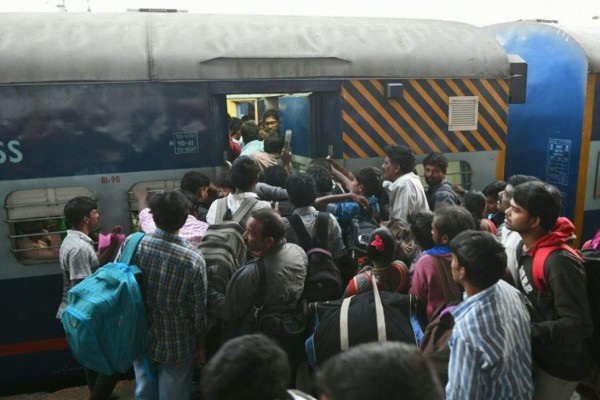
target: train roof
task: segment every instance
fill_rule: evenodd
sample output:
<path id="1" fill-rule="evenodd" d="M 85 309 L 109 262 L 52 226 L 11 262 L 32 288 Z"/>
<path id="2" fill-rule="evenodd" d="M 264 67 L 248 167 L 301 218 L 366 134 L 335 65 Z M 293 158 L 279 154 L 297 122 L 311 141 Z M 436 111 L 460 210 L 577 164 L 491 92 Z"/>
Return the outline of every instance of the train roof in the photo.
<path id="1" fill-rule="evenodd" d="M 249 79 L 346 77 L 369 78 L 509 78 L 509 66 L 506 54 L 494 37 L 482 29 L 465 23 L 431 20 L 330 17 L 252 16 L 185 14 L 117 13 L 0 13 L 0 84 L 49 82 L 102 81 L 234 80 Z"/>
<path id="2" fill-rule="evenodd" d="M 585 54 L 588 61 L 588 72 L 595 73 L 600 73 L 600 26 L 572 26 L 557 24 L 550 24 L 531 21 L 516 21 L 492 25 L 488 27 L 499 35 L 499 39 L 502 43 L 502 31 L 508 32 L 512 29 L 518 29 L 521 35 L 525 35 L 536 32 L 541 33 L 550 31 L 565 37 L 565 43 L 569 41 L 568 38 L 572 38 L 574 42 L 578 44 Z"/>

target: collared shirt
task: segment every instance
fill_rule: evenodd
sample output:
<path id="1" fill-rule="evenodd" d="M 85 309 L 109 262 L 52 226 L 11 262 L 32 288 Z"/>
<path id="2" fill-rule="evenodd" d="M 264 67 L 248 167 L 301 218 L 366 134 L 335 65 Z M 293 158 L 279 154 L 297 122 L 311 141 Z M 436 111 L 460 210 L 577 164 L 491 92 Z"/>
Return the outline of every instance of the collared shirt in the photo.
<path id="1" fill-rule="evenodd" d="M 237 211 L 244 199 L 249 197 L 254 198 L 258 198 L 257 194 L 253 192 L 242 192 L 240 193 L 232 193 L 227 196 L 227 207 L 231 212 L 232 216 Z M 206 216 L 206 220 L 209 225 L 214 224 L 216 219 L 217 205 L 217 201 L 214 201 L 211 205 Z M 271 204 L 266 201 L 258 201 L 252 210 L 255 210 L 261 208 L 270 208 Z"/>
<path id="2" fill-rule="evenodd" d="M 331 213 L 330 216 L 328 231 L 329 236 L 328 239 L 328 250 L 332 252 L 335 259 L 342 257 L 345 254 L 346 250 L 342 237 L 342 231 L 340 226 L 335 217 Z M 316 233 L 315 226 L 319 211 L 317 211 L 313 206 L 307 206 L 309 207 L 296 208 L 292 214 L 299 214 L 312 241 Z M 288 219 L 284 219 L 284 223 L 287 231 L 292 229 Z"/>
<path id="3" fill-rule="evenodd" d="M 186 222 L 179 230 L 179 236 L 184 238 L 197 247 L 200 243 L 205 235 L 208 227 L 208 223 L 200 221 L 192 215 L 188 215 Z M 156 230 L 156 226 L 149 208 L 145 208 L 138 214 L 138 225 L 143 232 L 150 234 Z"/>
<path id="4" fill-rule="evenodd" d="M 426 192 L 429 208 L 434 211 L 438 209 L 441 206 L 445 204 L 458 205 L 458 200 L 456 194 L 453 189 L 451 185 L 448 181 L 444 180 L 436 185 L 428 188 Z"/>
<path id="5" fill-rule="evenodd" d="M 185 239 L 157 228 L 154 233 L 144 237 L 138 246 L 134 260 L 142 271 L 142 285 L 149 325 L 150 339 L 149 356 L 155 361 L 161 363 L 173 363 L 188 359 L 196 350 L 196 335 L 206 333 L 206 294 L 207 282 L 205 261 L 198 249 Z"/>
<path id="6" fill-rule="evenodd" d="M 523 295 L 502 280 L 491 287 L 475 295 L 468 297 L 452 311 L 455 323 L 449 343 L 450 348 L 449 379 L 446 389 L 447 400 L 460 399 L 531 399 L 533 392 L 531 369 L 530 318 Z"/>
<path id="7" fill-rule="evenodd" d="M 362 208 L 360 204 L 353 201 L 345 201 L 347 202 L 335 203 L 331 203 L 327 204 L 327 211 L 334 215 L 340 223 L 345 224 L 349 223 L 353 217 L 361 215 Z M 380 213 L 380 209 L 377 198 L 372 195 L 367 198 L 369 204 L 374 212 L 378 214 Z"/>
<path id="8" fill-rule="evenodd" d="M 259 140 L 253 140 L 243 146 L 241 150 L 240 156 L 246 156 L 250 154 L 248 153 L 255 152 L 263 152 L 264 150 L 264 145 L 263 141 Z"/>
<path id="9" fill-rule="evenodd" d="M 388 186 L 389 198 L 389 210 L 390 220 L 399 220 L 397 219 L 407 220 L 407 217 L 412 211 L 424 209 L 428 210 L 429 208 L 424 188 L 418 176 L 415 173 L 411 172 L 401 176 Z"/>
<path id="10" fill-rule="evenodd" d="M 93 246 L 93 241 L 88 235 L 76 230 L 68 230 L 67 235 L 62 242 L 59 254 L 60 265 L 63 272 L 63 296 L 56 315 L 56 319 L 61 319 L 64 310 L 68 304 L 67 299 L 67 293 L 72 287 L 71 280 L 82 280 L 92 274 L 99 265 L 99 260 Z"/>

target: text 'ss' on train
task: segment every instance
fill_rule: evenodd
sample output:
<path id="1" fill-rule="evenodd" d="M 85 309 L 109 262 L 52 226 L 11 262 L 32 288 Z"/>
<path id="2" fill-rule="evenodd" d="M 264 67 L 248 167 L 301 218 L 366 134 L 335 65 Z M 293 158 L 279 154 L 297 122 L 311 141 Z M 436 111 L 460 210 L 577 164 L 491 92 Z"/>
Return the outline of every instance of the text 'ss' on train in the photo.
<path id="1" fill-rule="evenodd" d="M 135 225 L 135 204 L 130 193 L 133 186 L 143 181 L 152 187 L 176 187 L 182 175 L 193 168 L 213 177 L 222 167 L 227 141 L 227 114 L 254 113 L 258 118 L 265 109 L 276 108 L 280 111 L 282 132 L 291 128 L 294 162 L 299 169 L 311 158 L 325 157 L 330 150 L 349 167 L 380 165 L 386 144 L 406 144 L 420 156 L 435 150 L 445 153 L 450 161 L 449 179 L 468 188 L 481 188 L 504 175 L 511 93 L 525 93 L 525 78 L 511 78 L 511 69 L 523 67 L 523 59 L 513 62 L 490 32 L 467 24 L 432 20 L 170 14 L 0 14 L 0 203 L 0 302 L 4 321 L 0 333 L 0 393 L 7 393 L 37 384 L 60 383 L 80 372 L 70 354 L 56 312 L 61 298 L 62 278 L 56 254 L 65 228 L 61 218 L 64 203 L 76 195 L 91 195 L 98 201 L 102 231 L 120 223 L 128 233 Z"/>

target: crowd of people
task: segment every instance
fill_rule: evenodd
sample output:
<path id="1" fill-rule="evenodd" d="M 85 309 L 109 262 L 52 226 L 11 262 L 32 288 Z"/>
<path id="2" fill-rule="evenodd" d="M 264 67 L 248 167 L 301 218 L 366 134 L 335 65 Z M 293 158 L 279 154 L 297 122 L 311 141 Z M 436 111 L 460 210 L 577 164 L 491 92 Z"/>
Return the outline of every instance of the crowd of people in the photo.
<path id="1" fill-rule="evenodd" d="M 415 152 L 403 145 L 388 146 L 381 168 L 371 166 L 349 171 L 332 159 L 314 159 L 304 173 L 294 173 L 275 110 L 268 110 L 260 123 L 230 118 L 228 156 L 232 168 L 211 179 L 194 170 L 184 175 L 180 189 L 151 194 L 141 187 L 134 192 L 140 208 L 139 228 L 147 234 L 139 244 L 134 261 L 143 271 L 141 284 L 150 328 L 149 361 L 135 361 L 136 399 L 189 399 L 195 369 L 202 368 L 201 387 L 207 400 L 236 399 L 363 399 L 369 398 L 454 399 L 570 399 L 580 382 L 590 379 L 590 339 L 593 329 L 587 295 L 585 271 L 577 254 L 562 248 L 549 254 L 538 269 L 535 254 L 558 243 L 573 244 L 575 226 L 561 215 L 561 191 L 531 176 L 513 175 L 505 182 L 492 182 L 480 191 L 467 191 L 446 181 L 448 162 L 442 153 L 432 153 L 423 158 L 425 188 L 416 172 Z M 445 313 L 453 317 L 454 325 L 447 344 L 450 351 L 445 386 L 418 346 L 394 342 L 361 344 L 332 357 L 317 370 L 312 384 L 297 391 L 296 378 L 302 355 L 260 331 L 256 317 L 265 311 L 295 308 L 306 297 L 305 286 L 310 274 L 306 239 L 332 258 L 340 274 L 339 299 L 374 290 L 373 281 L 379 290 L 414 297 L 431 323 Z M 98 226 L 99 214 L 95 201 L 80 196 L 68 202 L 64 214 L 70 229 L 60 248 L 60 263 L 64 273 L 64 293 L 90 274 L 118 247 L 119 226 L 113 228 L 110 245 L 98 256 L 88 235 Z M 203 256 L 203 246 L 210 251 L 207 237 L 228 229 L 232 232 L 220 242 L 233 255 L 238 228 L 243 252 L 220 263 Z M 92 399 L 108 399 L 117 378 L 86 370 Z M 57 318 L 66 304 L 64 296 Z"/>

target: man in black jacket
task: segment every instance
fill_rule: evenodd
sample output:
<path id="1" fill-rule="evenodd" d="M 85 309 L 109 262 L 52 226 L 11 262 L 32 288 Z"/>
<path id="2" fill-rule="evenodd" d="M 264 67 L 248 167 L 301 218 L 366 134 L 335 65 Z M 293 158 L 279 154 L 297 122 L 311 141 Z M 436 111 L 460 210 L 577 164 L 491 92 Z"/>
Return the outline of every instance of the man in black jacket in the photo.
<path id="1" fill-rule="evenodd" d="M 510 206 L 506 211 L 506 225 L 508 229 L 518 232 L 522 238 L 518 251 L 519 288 L 532 303 L 532 325 L 531 329 L 534 372 L 535 399 L 569 400 L 578 383 L 585 375 L 590 364 L 589 340 L 593 330 L 586 288 L 586 276 L 580 260 L 570 252 L 562 249 L 551 252 L 544 262 L 543 269 L 543 286 L 534 276 L 534 259 L 539 249 L 567 241 L 573 235 L 574 227 L 568 219 L 559 217 L 561 206 L 560 192 L 555 188 L 540 182 L 527 182 L 516 187 Z"/>

